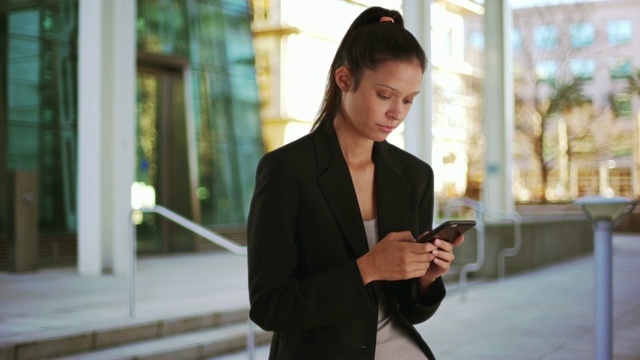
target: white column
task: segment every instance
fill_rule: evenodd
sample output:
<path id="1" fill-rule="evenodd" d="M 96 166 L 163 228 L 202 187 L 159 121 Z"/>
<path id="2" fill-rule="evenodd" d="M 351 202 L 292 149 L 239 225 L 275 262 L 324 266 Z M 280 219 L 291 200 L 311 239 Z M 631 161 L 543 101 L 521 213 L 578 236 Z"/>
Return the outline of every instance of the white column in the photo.
<path id="1" fill-rule="evenodd" d="M 413 106 L 404 123 L 405 127 L 404 133 L 406 150 L 429 164 L 433 164 L 432 145 L 433 147 L 432 119 L 433 91 L 431 71 L 432 65 L 428 64 L 423 77 L 422 88 L 420 93 L 414 100 Z M 411 32 L 421 44 L 427 56 L 427 60 L 431 61 L 431 1 L 415 0 L 404 0 L 402 3 L 405 28 Z M 434 219 L 438 217 L 438 203 L 436 198 L 434 198 Z"/>
<path id="2" fill-rule="evenodd" d="M 78 99 L 79 106 L 78 210 L 78 269 L 82 275 L 99 275 L 106 272 L 125 273 L 129 235 L 130 187 L 134 179 L 135 142 L 135 85 L 136 69 L 135 14 L 136 2 L 127 0 L 79 0 L 79 68 Z"/>
<path id="3" fill-rule="evenodd" d="M 432 153 L 433 140 L 432 129 L 432 110 L 433 91 L 431 71 L 432 65 L 428 64 L 423 77 L 422 88 L 420 93 L 414 100 L 412 108 L 404 122 L 405 126 L 404 134 L 405 140 L 405 149 L 416 156 L 429 164 L 433 164 Z M 411 32 L 421 44 L 427 56 L 427 60 L 431 61 L 431 1 L 415 0 L 403 0 L 402 5 L 405 28 Z M 438 206 L 437 199 L 434 198 L 434 218 L 438 218 Z"/>
<path id="4" fill-rule="evenodd" d="M 485 29 L 485 49 L 484 114 L 486 153 L 486 164 L 482 198 L 483 203 L 490 208 L 502 211 L 514 211 L 514 205 L 512 186 L 512 147 L 514 122 L 513 121 L 514 104 L 512 62 L 510 41 L 511 21 L 511 11 L 507 0 L 484 1 L 485 11 L 484 25 Z"/>
<path id="5" fill-rule="evenodd" d="M 404 134 L 405 140 L 405 149 L 428 163 L 432 163 L 432 93 L 431 66 L 429 63 L 423 77 L 422 88 L 420 94 L 414 100 L 412 108 L 404 122 L 405 126 Z M 402 4 L 405 23 L 405 28 L 411 32 L 422 45 L 429 61 L 431 58 L 431 22 L 430 9 L 431 1 L 415 0 L 404 0 Z"/>

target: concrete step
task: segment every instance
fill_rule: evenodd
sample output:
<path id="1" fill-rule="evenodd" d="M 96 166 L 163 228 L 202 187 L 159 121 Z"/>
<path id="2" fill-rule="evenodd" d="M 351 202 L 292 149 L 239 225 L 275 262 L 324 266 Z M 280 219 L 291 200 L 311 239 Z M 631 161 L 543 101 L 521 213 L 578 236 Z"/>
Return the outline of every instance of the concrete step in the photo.
<path id="1" fill-rule="evenodd" d="M 229 341 L 229 345 L 206 341 L 198 341 L 208 346 L 197 348 L 199 353 L 206 354 L 212 351 L 219 351 L 230 345 L 232 351 L 238 351 L 237 344 L 246 345 L 248 309 L 241 308 L 220 312 L 197 314 L 151 319 L 128 319 L 88 326 L 38 333 L 33 333 L 4 339 L 0 345 L 0 360 L 28 360 L 49 359 L 77 354 L 78 358 L 93 359 L 93 357 L 82 357 L 89 353 L 105 351 L 105 359 L 130 358 L 122 355 L 110 357 L 117 353 L 117 349 L 131 347 L 137 349 L 136 345 L 157 341 L 161 343 L 174 344 L 184 340 L 189 353 L 193 350 L 192 340 L 188 340 L 192 334 L 196 339 L 199 332 L 214 332 L 203 336 L 211 336 Z M 258 340 L 264 341 L 265 333 L 258 330 Z M 186 336 L 183 340 L 170 340 L 181 336 Z M 167 358 L 189 358 L 174 355 Z"/>
<path id="2" fill-rule="evenodd" d="M 225 354 L 237 352 L 247 348 L 247 335 L 248 327 L 246 323 L 238 323 L 215 328 L 202 330 L 150 340 L 140 341 L 130 344 L 125 344 L 102 350 L 93 351 L 75 355 L 55 358 L 59 360 L 113 360 L 117 359 L 146 360 L 202 359 L 220 356 Z M 271 334 L 258 329 L 255 339 L 256 345 L 263 344 L 271 340 Z"/>

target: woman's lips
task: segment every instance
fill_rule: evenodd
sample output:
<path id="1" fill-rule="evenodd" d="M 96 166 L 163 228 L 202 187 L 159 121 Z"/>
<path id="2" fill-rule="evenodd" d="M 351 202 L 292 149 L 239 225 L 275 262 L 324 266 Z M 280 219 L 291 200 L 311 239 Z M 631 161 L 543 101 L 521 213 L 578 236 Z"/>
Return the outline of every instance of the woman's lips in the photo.
<path id="1" fill-rule="evenodd" d="M 382 130 L 383 131 L 387 133 L 391 133 L 394 129 L 394 127 L 393 126 L 379 125 L 379 126 Z"/>

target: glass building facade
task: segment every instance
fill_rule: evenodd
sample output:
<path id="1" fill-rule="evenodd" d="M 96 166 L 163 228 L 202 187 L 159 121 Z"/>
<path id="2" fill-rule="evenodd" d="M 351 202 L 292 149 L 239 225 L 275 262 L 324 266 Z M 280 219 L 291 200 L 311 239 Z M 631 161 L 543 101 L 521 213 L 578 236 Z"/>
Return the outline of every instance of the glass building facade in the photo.
<path id="1" fill-rule="evenodd" d="M 156 202 L 207 226 L 222 227 L 245 223 L 252 191 L 255 168 L 263 150 L 261 135 L 249 6 L 246 0 L 139 0 L 137 4 L 136 141 L 136 188 L 150 189 Z M 10 226 L 8 200 L 12 193 L 8 179 L 13 172 L 27 170 L 38 172 L 39 254 L 41 264 L 75 261 L 75 253 L 78 217 L 77 210 L 78 148 L 78 0 L 8 1 L 0 8 L 0 173 L 0 269 L 7 261 L 7 230 Z M 139 229 L 139 250 L 153 252 L 168 252 L 198 249 L 197 240 L 151 215 L 146 215 Z"/>

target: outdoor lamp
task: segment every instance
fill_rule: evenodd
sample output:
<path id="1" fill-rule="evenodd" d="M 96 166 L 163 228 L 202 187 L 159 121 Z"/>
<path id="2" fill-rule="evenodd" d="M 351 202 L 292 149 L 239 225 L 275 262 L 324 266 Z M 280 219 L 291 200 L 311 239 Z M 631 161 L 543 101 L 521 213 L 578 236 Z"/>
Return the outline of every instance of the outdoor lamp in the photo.
<path id="1" fill-rule="evenodd" d="M 587 196 L 578 199 L 574 202 L 581 207 L 593 223 L 594 235 L 595 283 L 595 360 L 608 360 L 612 358 L 612 239 L 612 232 L 615 225 L 623 216 L 632 212 L 636 204 L 632 199 L 620 197 Z"/>
<path id="2" fill-rule="evenodd" d="M 631 212 L 635 206 L 635 202 L 630 199 L 622 197 L 589 196 L 580 198 L 575 201 L 576 204 L 581 206 L 583 210 L 589 217 L 593 221 L 607 220 L 614 222 L 622 218 L 622 216 Z"/>

